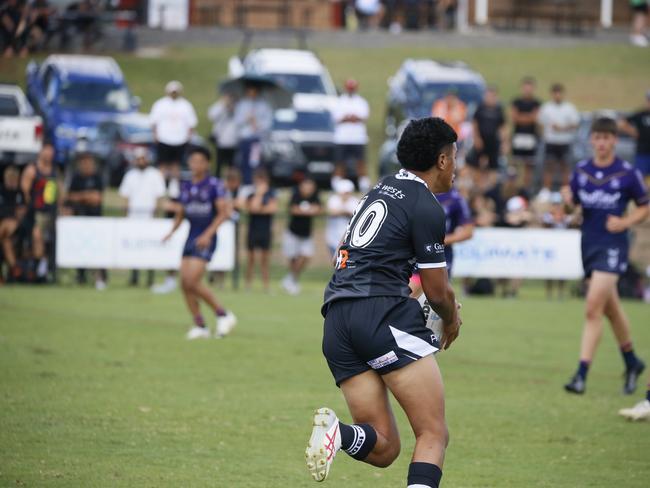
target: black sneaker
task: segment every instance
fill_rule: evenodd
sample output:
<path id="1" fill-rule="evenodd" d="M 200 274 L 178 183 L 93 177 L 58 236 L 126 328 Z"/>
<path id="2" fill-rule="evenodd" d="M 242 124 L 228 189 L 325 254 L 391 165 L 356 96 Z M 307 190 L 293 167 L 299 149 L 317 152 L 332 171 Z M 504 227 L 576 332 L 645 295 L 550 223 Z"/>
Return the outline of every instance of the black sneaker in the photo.
<path id="1" fill-rule="evenodd" d="M 627 395 L 631 395 L 636 391 L 637 387 L 637 383 L 638 377 L 642 374 L 645 369 L 645 364 L 642 360 L 638 359 L 636 365 L 632 368 L 625 371 L 624 376 L 624 382 L 623 393 Z"/>
<path id="2" fill-rule="evenodd" d="M 586 388 L 586 384 L 584 379 L 580 375 L 576 374 L 570 381 L 570 382 L 564 385 L 565 390 L 570 393 L 579 394 L 584 394 Z"/>

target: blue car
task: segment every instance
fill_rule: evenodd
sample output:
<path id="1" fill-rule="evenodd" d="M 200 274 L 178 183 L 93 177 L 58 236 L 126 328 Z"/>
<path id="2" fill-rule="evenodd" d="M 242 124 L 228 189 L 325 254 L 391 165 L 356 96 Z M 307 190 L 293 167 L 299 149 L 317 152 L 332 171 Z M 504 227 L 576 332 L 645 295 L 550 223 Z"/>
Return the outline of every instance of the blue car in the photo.
<path id="1" fill-rule="evenodd" d="M 119 66 L 112 58 L 107 57 L 72 55 L 50 55 L 41 65 L 31 61 L 27 68 L 27 96 L 44 121 L 46 139 L 54 144 L 56 151 L 56 162 L 62 165 L 66 163 L 77 142 L 78 136 L 94 130 L 102 122 L 124 114 L 136 112 L 140 101 L 131 95 Z"/>

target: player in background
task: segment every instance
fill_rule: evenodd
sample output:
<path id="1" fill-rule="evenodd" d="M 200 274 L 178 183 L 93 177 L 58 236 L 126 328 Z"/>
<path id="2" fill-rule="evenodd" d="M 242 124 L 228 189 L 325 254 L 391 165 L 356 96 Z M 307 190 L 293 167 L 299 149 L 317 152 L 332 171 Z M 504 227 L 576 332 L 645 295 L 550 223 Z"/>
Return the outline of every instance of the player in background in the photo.
<path id="1" fill-rule="evenodd" d="M 597 118 L 591 126 L 591 143 L 595 157 L 579 162 L 571 177 L 570 188 L 563 188 L 564 197 L 567 205 L 580 205 L 583 213 L 582 234 L 582 257 L 585 276 L 589 281 L 586 299 L 585 318 L 578 369 L 565 388 L 568 393 L 584 394 L 588 371 L 601 338 L 603 327 L 603 314 L 608 318 L 625 363 L 624 385 L 623 392 L 631 395 L 636 389 L 638 376 L 643 372 L 645 365 L 635 354 L 633 349 L 629 322 L 622 308 L 617 289 L 618 276 L 626 271 L 628 260 L 628 229 L 646 219 L 649 213 L 648 194 L 640 172 L 616 156 L 617 126 L 616 121 L 606 118 Z M 630 201 L 635 201 L 635 209 L 625 213 Z"/>
<path id="2" fill-rule="evenodd" d="M 444 416 L 444 395 L 441 375 L 433 355 L 440 348 L 448 348 L 458 336 L 460 324 L 454 293 L 448 281 L 444 251 L 445 213 L 433 194 L 451 190 L 456 158 L 456 132 L 440 118 L 426 118 L 409 122 L 400 139 L 396 153 L 403 169 L 375 186 L 361 201 L 349 224 L 337 254 L 336 269 L 325 291 L 323 352 L 337 385 L 341 388 L 351 414 L 352 424 L 341 423 L 332 409 L 322 408 L 315 412 L 312 434 L 306 452 L 307 466 L 315 481 L 323 481 L 327 476 L 336 453 L 341 449 L 355 459 L 380 467 L 388 466 L 399 456 L 400 439 L 387 391 L 392 393 L 406 413 L 416 438 L 415 449 L 408 472 L 408 487 L 431 488 L 439 486 L 448 434 Z M 418 302 L 410 297 L 408 283 L 414 261 L 419 264 L 424 292 L 433 308 L 443 320 L 443 332 L 440 343 L 425 325 L 424 315 Z"/>
<path id="3" fill-rule="evenodd" d="M 438 201 L 442 206 L 445 211 L 446 219 L 445 254 L 449 279 L 452 277 L 453 253 L 453 244 L 465 241 L 472 238 L 474 229 L 474 225 L 471 211 L 467 202 L 461 194 L 454 188 L 448 192 L 434 194 Z M 419 273 L 416 268 L 411 278 L 409 285 L 412 291 L 411 297 L 418 298 L 422 293 L 421 281 Z"/>
<path id="4" fill-rule="evenodd" d="M 630 420 L 646 420 L 650 421 L 650 379 L 649 377 L 647 388 L 645 400 L 643 400 L 635 405 L 636 406 L 629 408 L 620 409 L 618 414 Z"/>
<path id="5" fill-rule="evenodd" d="M 180 272 L 183 293 L 189 310 L 194 320 L 194 325 L 187 334 L 187 339 L 210 338 L 210 332 L 200 311 L 199 300 L 203 300 L 216 313 L 216 337 L 222 337 L 228 334 L 236 324 L 236 317 L 221 306 L 210 289 L 202 281 L 207 266 L 216 248 L 216 233 L 220 225 L 230 217 L 230 205 L 225 196 L 225 190 L 220 180 L 209 175 L 210 152 L 202 147 L 192 147 L 188 153 L 188 163 L 191 173 L 191 180 L 182 182 L 179 201 L 176 211 L 173 227 L 163 240 L 164 243 L 169 240 L 185 218 L 190 222 L 190 231 L 183 250 Z"/>

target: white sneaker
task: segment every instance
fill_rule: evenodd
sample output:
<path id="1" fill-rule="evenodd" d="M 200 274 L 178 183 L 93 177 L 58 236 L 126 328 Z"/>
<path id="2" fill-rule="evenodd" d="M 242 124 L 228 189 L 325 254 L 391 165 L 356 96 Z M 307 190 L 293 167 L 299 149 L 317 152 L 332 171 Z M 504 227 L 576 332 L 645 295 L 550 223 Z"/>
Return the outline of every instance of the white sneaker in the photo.
<path id="1" fill-rule="evenodd" d="M 162 283 L 152 286 L 151 291 L 155 294 L 167 294 L 173 292 L 177 286 L 176 279 L 172 277 L 168 276 Z"/>
<path id="2" fill-rule="evenodd" d="M 321 482 L 327 478 L 332 463 L 337 453 L 341 447 L 341 441 L 339 427 L 339 421 L 334 411 L 327 408 L 320 408 L 314 413 L 312 434 L 305 452 L 307 467 L 315 481 Z"/>
<path id="3" fill-rule="evenodd" d="M 631 44 L 637 47 L 648 47 L 649 43 L 648 39 L 643 35 L 641 34 L 634 34 L 630 35 L 630 40 Z"/>
<path id="4" fill-rule="evenodd" d="M 282 281 L 282 285 L 284 289 L 288 294 L 293 295 L 298 295 L 300 292 L 300 286 L 295 280 L 291 274 L 288 274 Z"/>
<path id="5" fill-rule="evenodd" d="M 102 280 L 97 280 L 95 283 L 95 287 L 97 291 L 102 291 L 106 290 L 107 286 L 106 282 Z"/>
<path id="6" fill-rule="evenodd" d="M 634 407 L 619 410 L 618 414 L 630 420 L 636 421 L 637 420 L 650 420 L 650 401 L 644 400 L 635 405 Z"/>
<path id="7" fill-rule="evenodd" d="M 190 329 L 186 335 L 186 340 L 203 339 L 210 339 L 210 330 L 206 327 L 201 327 L 195 326 Z"/>
<path id="8" fill-rule="evenodd" d="M 228 311 L 225 316 L 217 317 L 216 332 L 216 338 L 222 338 L 229 334 L 237 324 L 237 320 L 235 315 L 232 312 Z"/>

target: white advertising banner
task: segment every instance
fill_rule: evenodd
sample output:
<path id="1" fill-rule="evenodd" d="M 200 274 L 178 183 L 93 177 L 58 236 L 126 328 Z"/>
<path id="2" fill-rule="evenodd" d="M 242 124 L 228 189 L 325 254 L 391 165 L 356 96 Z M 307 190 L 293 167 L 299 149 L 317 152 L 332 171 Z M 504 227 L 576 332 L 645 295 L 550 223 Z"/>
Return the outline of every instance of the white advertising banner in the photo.
<path id="1" fill-rule="evenodd" d="M 580 243 L 580 232 L 575 230 L 483 228 L 475 229 L 473 239 L 454 245 L 453 276 L 458 277 L 515 278 L 554 279 L 575 279 L 583 277 Z"/>
<path id="2" fill-rule="evenodd" d="M 95 217 L 59 217 L 57 221 L 56 263 L 58 267 L 72 268 L 149 269 L 179 269 L 183 247 L 189 231 L 189 224 L 184 222 L 167 244 L 162 242 L 163 237 L 168 233 L 174 222 L 170 219 L 142 219 Z M 208 266 L 209 270 L 228 271 L 235 268 L 235 224 L 227 220 L 218 229 L 216 250 Z"/>
<path id="3" fill-rule="evenodd" d="M 189 0 L 149 0 L 148 7 L 148 25 L 152 28 L 159 28 L 163 30 L 183 30 L 187 29 L 189 22 Z"/>

